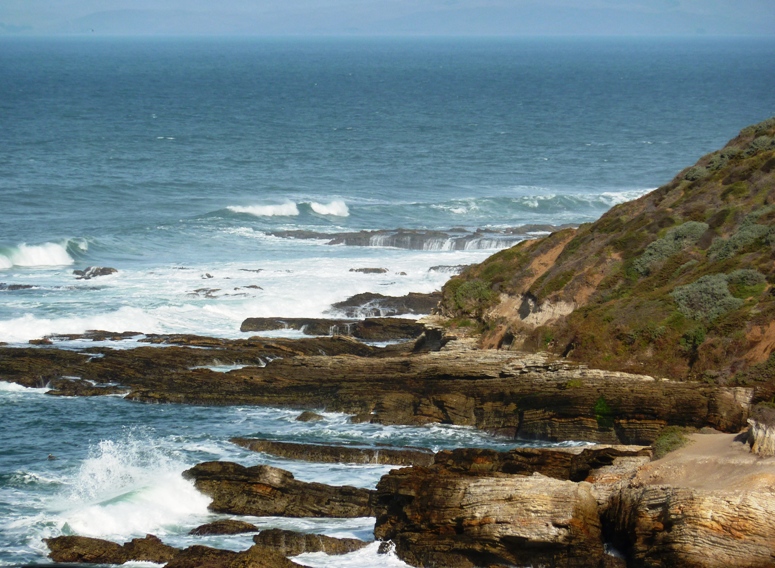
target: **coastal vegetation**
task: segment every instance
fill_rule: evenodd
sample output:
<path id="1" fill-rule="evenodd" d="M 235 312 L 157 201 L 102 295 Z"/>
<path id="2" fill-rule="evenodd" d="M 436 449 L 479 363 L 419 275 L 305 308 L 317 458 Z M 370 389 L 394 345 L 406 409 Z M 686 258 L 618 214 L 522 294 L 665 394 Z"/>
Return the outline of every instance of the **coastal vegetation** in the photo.
<path id="1" fill-rule="evenodd" d="M 636 200 L 616 206 L 594 223 L 559 231 L 541 239 L 522 242 L 453 277 L 444 288 L 440 312 L 456 321 L 473 320 L 481 332 L 483 345 L 535 351 L 546 351 L 599 368 L 724 385 L 756 385 L 756 401 L 771 400 L 775 392 L 775 375 L 770 355 L 775 339 L 775 117 L 744 129 L 721 150 L 706 155 L 665 185 Z"/>

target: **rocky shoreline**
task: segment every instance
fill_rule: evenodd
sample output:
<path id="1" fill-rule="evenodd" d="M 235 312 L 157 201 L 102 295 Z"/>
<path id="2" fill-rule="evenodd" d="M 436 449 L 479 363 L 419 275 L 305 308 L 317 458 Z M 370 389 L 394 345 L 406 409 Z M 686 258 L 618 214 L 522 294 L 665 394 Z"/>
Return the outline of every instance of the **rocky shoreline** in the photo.
<path id="1" fill-rule="evenodd" d="M 739 441 L 729 468 L 746 458 L 741 470 L 752 478 L 711 491 L 669 476 L 654 477 L 650 446 L 665 426 L 708 427 L 730 440 L 751 422 L 752 445 L 769 448 L 770 417 L 749 413 L 754 389 L 665 380 L 647 376 L 596 370 L 547 355 L 477 349 L 472 340 L 451 335 L 430 318 L 418 339 L 382 348 L 369 346 L 346 336 L 328 336 L 294 340 L 254 337 L 236 341 L 192 336 L 151 336 L 140 339 L 149 345 L 121 351 L 100 345 L 77 351 L 56 348 L 56 344 L 25 348 L 0 347 L 0 379 L 28 386 L 49 386 L 51 396 L 94 396 L 120 393 L 132 401 L 196 404 L 248 404 L 351 413 L 351 421 L 387 424 L 451 424 L 472 426 L 518 439 L 589 441 L 598 445 L 569 448 L 516 448 L 507 452 L 469 449 L 433 453 L 417 448 L 364 448 L 246 438 L 231 440 L 242 447 L 280 457 L 334 463 L 387 463 L 407 466 L 385 475 L 374 490 L 301 482 L 280 468 L 221 462 L 201 463 L 183 474 L 212 499 L 211 511 L 231 515 L 310 517 L 376 517 L 375 537 L 413 567 L 456 567 L 527 565 L 598 566 L 773 566 L 775 525 L 775 459 L 748 453 L 748 440 Z M 120 563 L 151 558 L 172 568 L 190 566 L 295 566 L 287 557 L 313 550 L 349 552 L 361 543 L 342 543 L 324 536 L 277 534 L 264 530 L 253 547 L 240 553 L 197 546 L 174 550 L 151 536 L 122 545 L 67 535 L 47 541 L 56 562 Z M 93 340 L 123 340 L 130 334 L 91 333 Z M 715 459 L 712 453 L 694 461 L 694 468 Z M 235 365 L 226 373 L 207 368 L 214 365 Z M 621 552 L 621 558 L 606 553 L 611 545 Z M 314 412 L 298 418 L 315 421 Z"/>

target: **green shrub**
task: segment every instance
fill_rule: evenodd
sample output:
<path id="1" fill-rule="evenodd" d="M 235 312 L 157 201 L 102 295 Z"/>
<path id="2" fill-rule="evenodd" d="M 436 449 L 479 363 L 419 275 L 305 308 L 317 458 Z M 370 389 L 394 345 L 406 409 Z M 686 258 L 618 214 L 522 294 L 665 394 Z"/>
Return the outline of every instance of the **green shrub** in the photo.
<path id="1" fill-rule="evenodd" d="M 599 428 L 604 429 L 610 429 L 614 427 L 613 411 L 602 394 L 597 400 L 593 409 L 597 423 Z"/>
<path id="2" fill-rule="evenodd" d="M 758 209 L 749 214 L 741 223 L 736 233 L 735 233 L 727 239 L 715 239 L 708 250 L 709 255 L 715 260 L 723 260 L 731 257 L 735 255 L 740 251 L 753 244 L 759 239 L 765 238 L 769 240 L 770 238 L 775 236 L 775 232 L 772 226 L 757 224 L 759 218 L 771 212 L 773 206 L 769 206 Z"/>
<path id="3" fill-rule="evenodd" d="M 675 288 L 670 294 L 676 303 L 679 311 L 687 317 L 699 321 L 711 321 L 723 314 L 739 307 L 743 304 L 743 300 L 734 297 L 730 292 L 727 282 L 728 275 L 723 274 L 712 274 L 700 278 L 693 283 Z"/>
<path id="4" fill-rule="evenodd" d="M 775 140 L 772 136 L 763 135 L 755 138 L 746 150 L 745 153 L 746 156 L 751 156 L 761 151 L 769 149 L 775 147 Z"/>
<path id="5" fill-rule="evenodd" d="M 458 286 L 454 293 L 455 303 L 458 309 L 471 313 L 481 313 L 494 296 L 494 293 L 487 283 L 479 279 L 473 279 Z"/>
<path id="6" fill-rule="evenodd" d="M 686 445 L 689 441 L 687 434 L 691 430 L 676 426 L 668 426 L 663 429 L 655 440 L 652 446 L 654 450 L 654 458 L 659 459 L 671 452 L 676 450 Z"/>
<path id="7" fill-rule="evenodd" d="M 642 254 L 634 260 L 632 266 L 635 271 L 642 276 L 648 275 L 653 265 L 662 261 L 679 252 L 685 248 L 696 243 L 709 227 L 707 223 L 689 221 L 667 231 L 665 236 L 650 243 Z"/>
<path id="8" fill-rule="evenodd" d="M 691 181 L 696 181 L 704 178 L 708 176 L 708 171 L 705 167 L 699 166 L 694 166 L 688 170 L 684 176 L 684 179 Z"/>
<path id="9" fill-rule="evenodd" d="M 757 296 L 761 294 L 766 286 L 766 276 L 757 271 L 752 269 L 741 269 L 732 272 L 727 277 L 727 281 L 732 295 L 738 298 L 746 298 L 752 296 Z"/>

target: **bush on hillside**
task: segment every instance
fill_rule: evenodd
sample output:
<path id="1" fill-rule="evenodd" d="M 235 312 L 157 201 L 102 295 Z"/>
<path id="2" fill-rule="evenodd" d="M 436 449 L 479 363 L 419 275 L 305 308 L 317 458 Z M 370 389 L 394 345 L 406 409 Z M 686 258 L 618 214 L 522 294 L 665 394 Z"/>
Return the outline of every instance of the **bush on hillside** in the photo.
<path id="1" fill-rule="evenodd" d="M 686 248 L 696 243 L 709 227 L 707 223 L 689 221 L 667 231 L 665 236 L 650 243 L 641 256 L 634 260 L 633 265 L 634 270 L 642 276 L 647 276 L 653 266 Z"/>
<path id="2" fill-rule="evenodd" d="M 670 294 L 676 303 L 680 312 L 687 317 L 699 321 L 711 321 L 723 314 L 739 307 L 744 303 L 742 299 L 736 298 L 731 294 L 728 286 L 727 275 L 723 274 L 713 274 L 702 277 L 693 283 L 675 288 Z"/>

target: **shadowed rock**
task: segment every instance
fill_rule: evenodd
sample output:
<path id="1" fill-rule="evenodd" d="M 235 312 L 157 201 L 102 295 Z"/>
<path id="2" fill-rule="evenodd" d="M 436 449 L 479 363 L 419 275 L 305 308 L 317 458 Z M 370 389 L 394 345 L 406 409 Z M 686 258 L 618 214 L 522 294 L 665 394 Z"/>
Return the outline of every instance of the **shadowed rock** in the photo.
<path id="1" fill-rule="evenodd" d="M 61 536 L 44 540 L 51 551 L 49 557 L 56 562 L 106 564 L 122 564 L 129 561 L 143 561 L 163 564 L 173 559 L 181 551 L 173 547 L 166 545 L 154 535 L 148 535 L 143 538 L 137 538 L 121 545 L 106 540 L 77 536 Z"/>
<path id="2" fill-rule="evenodd" d="M 363 320 L 355 320 L 308 318 L 246 318 L 239 329 L 243 332 L 255 332 L 288 329 L 298 330 L 307 335 L 343 335 L 371 341 L 385 341 L 416 338 L 422 334 L 424 327 L 415 320 L 396 318 L 371 318 Z"/>
<path id="3" fill-rule="evenodd" d="M 259 528 L 250 523 L 243 521 L 229 519 L 216 521 L 202 525 L 190 531 L 190 535 L 204 536 L 213 535 L 229 535 L 253 532 L 258 532 Z"/>
<path id="4" fill-rule="evenodd" d="M 361 448 L 346 446 L 296 443 L 247 438 L 231 438 L 231 442 L 253 451 L 266 453 L 286 458 L 308 461 L 330 463 L 349 463 L 407 465 L 430 465 L 434 459 L 434 453 L 428 450 L 414 449 L 382 448 Z"/>
<path id="5" fill-rule="evenodd" d="M 88 280 L 96 277 L 105 276 L 118 272 L 117 269 L 109 267 L 87 267 L 86 269 L 80 270 L 74 270 L 72 274 L 76 275 L 76 279 L 83 280 Z"/>
<path id="6" fill-rule="evenodd" d="M 325 417 L 317 413 L 310 411 L 305 411 L 295 418 L 296 421 L 305 422 L 317 422 L 325 420 Z"/>
<path id="7" fill-rule="evenodd" d="M 323 552 L 329 555 L 336 555 L 345 554 L 363 548 L 370 543 L 358 539 L 346 538 L 337 538 L 316 534 L 306 534 L 288 530 L 274 529 L 262 530 L 258 535 L 253 537 L 254 543 L 275 551 L 286 556 L 296 556 L 303 553 L 314 552 Z"/>
<path id="8" fill-rule="evenodd" d="M 387 296 L 376 293 L 366 292 L 351 297 L 343 301 L 332 304 L 332 310 L 339 312 L 348 317 L 354 318 L 363 317 L 383 317 L 407 314 L 419 314 L 426 315 L 431 313 L 441 299 L 441 292 L 435 292 L 427 294 L 417 293 L 410 293 L 401 297 Z"/>
<path id="9" fill-rule="evenodd" d="M 311 517 L 329 517 L 344 518 L 373 516 L 373 491 L 349 486 L 330 486 L 319 483 L 308 483 L 295 480 L 290 472 L 269 466 L 261 465 L 247 468 L 233 462 L 204 462 L 184 472 L 183 477 L 194 480 L 195 488 L 214 499 L 209 507 L 212 511 L 224 513 L 259 516 Z"/>

